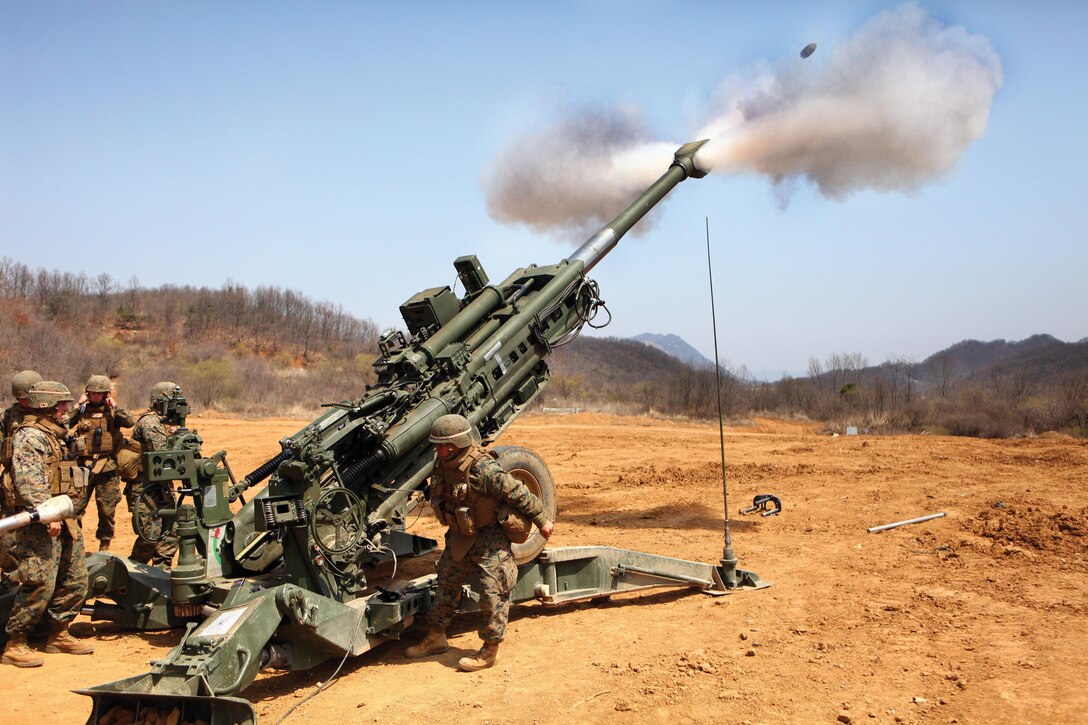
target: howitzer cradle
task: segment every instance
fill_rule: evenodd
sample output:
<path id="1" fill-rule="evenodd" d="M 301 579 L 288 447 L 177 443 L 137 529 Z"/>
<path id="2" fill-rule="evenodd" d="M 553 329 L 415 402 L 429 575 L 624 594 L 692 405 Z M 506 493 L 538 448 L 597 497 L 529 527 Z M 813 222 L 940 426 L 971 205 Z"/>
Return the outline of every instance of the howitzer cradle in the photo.
<path id="1" fill-rule="evenodd" d="M 80 691 L 94 700 L 90 724 L 118 705 L 130 709 L 178 707 L 182 721 L 254 722 L 253 706 L 237 696 L 264 667 L 302 670 L 332 658 L 359 655 L 387 640 L 399 638 L 433 604 L 435 574 L 375 592 L 365 572 L 388 558 L 433 552 L 438 542 L 404 532 L 410 498 L 424 488 L 435 459 L 427 436 L 434 420 L 448 413 L 461 413 L 476 426 L 485 445 L 492 443 L 537 396 L 551 377 L 545 359 L 553 348 L 572 340 L 602 305 L 595 283 L 585 276 L 647 212 L 685 178 L 704 176 L 693 161 L 702 141 L 681 146 L 667 172 L 615 218 L 559 264 L 518 269 L 499 285 L 491 285 L 475 256 L 454 261 L 466 293 L 460 301 L 448 287 L 423 290 L 400 307 L 410 338 L 396 331 L 379 340 L 378 380 L 360 398 L 329 405 L 330 410 L 281 443 L 281 452 L 238 482 L 221 452 L 202 458 L 197 432 L 181 428 L 164 451 L 145 454 L 146 494 L 134 511 L 134 523 L 143 505 L 175 524 L 180 547 L 177 563 L 169 573 L 103 553 L 89 556 L 90 615 L 146 630 L 186 626 L 185 638 L 146 674 Z M 605 547 L 544 548 L 544 538 L 536 531 L 527 543 L 513 547 L 520 574 L 511 600 L 554 605 L 660 587 L 688 587 L 715 593 L 765 586 L 754 573 L 738 569 L 731 553 L 717 566 Z M 556 518 L 555 488 L 545 462 L 526 448 L 493 448 L 501 465 L 544 501 L 547 518 Z M 182 499 L 175 506 L 155 505 L 154 485 L 177 487 Z M 243 494 L 268 477 L 268 485 L 247 503 Z M 477 595 L 467 591 L 470 608 Z"/>

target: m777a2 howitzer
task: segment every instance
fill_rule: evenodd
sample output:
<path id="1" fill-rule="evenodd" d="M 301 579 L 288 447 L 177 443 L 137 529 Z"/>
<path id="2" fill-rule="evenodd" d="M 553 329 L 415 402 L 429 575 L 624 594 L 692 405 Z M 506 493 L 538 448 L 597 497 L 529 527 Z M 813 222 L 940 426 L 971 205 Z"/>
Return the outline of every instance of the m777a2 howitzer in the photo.
<path id="1" fill-rule="evenodd" d="M 587 274 L 652 207 L 686 177 L 701 177 L 693 158 L 702 141 L 682 145 L 669 169 L 618 216 L 559 264 L 520 268 L 499 284 L 490 284 L 475 256 L 460 257 L 454 264 L 466 292 L 461 300 L 447 287 L 424 290 L 400 307 L 410 337 L 396 331 L 381 338 L 376 381 L 358 399 L 329 405 L 330 410 L 281 443 L 282 452 L 239 481 L 232 476 L 223 452 L 203 459 L 196 431 L 179 430 L 167 450 L 144 455 L 147 480 L 176 486 L 182 502 L 157 514 L 174 520 L 180 543 L 177 565 L 168 573 L 103 553 L 89 557 L 90 616 L 144 628 L 188 627 L 182 641 L 147 673 L 81 691 L 94 699 L 90 722 L 96 723 L 114 708 L 180 710 L 181 721 L 253 722 L 256 715 L 247 700 L 237 697 L 264 667 L 304 670 L 328 659 L 359 655 L 386 640 L 398 638 L 432 603 L 436 575 L 420 577 L 392 590 L 371 587 L 366 572 L 391 556 L 417 555 L 433 550 L 437 542 L 405 532 L 405 516 L 414 493 L 423 490 L 436 459 L 427 435 L 435 419 L 448 413 L 461 413 L 476 426 L 485 445 L 494 442 L 549 381 L 549 352 L 575 337 L 603 302 Z M 729 547 L 718 566 L 605 547 L 544 548 L 544 539 L 536 532 L 515 550 L 520 576 L 511 600 L 558 604 L 665 585 L 721 592 L 758 585 L 758 576 L 739 569 Z M 556 516 L 555 487 L 545 462 L 525 447 L 494 447 L 501 465 L 543 500 L 549 519 Z M 267 477 L 269 483 L 235 514 L 230 505 Z"/>

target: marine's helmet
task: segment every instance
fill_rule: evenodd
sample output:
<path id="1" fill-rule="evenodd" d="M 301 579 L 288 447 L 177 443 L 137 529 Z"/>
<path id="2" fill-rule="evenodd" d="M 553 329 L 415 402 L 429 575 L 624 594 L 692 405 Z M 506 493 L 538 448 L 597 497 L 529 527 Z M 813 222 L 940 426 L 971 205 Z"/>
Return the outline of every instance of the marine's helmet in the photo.
<path id="1" fill-rule="evenodd" d="M 456 414 L 448 414 L 438 418 L 432 426 L 429 438 L 430 442 L 437 444 L 448 444 L 460 448 L 467 448 L 474 442 L 473 431 L 473 426 L 464 416 Z"/>
<path id="2" fill-rule="evenodd" d="M 13 376 L 11 384 L 12 394 L 15 399 L 20 400 L 26 397 L 30 388 L 43 380 L 42 376 L 34 370 L 23 370 Z"/>
<path id="3" fill-rule="evenodd" d="M 27 393 L 27 403 L 30 408 L 36 410 L 45 410 L 53 408 L 63 402 L 70 402 L 74 400 L 68 388 L 59 382 L 49 381 L 41 381 L 31 386 Z"/>
<path id="4" fill-rule="evenodd" d="M 104 375 L 92 375 L 88 380 L 85 388 L 85 392 L 90 393 L 108 393 L 112 392 L 112 385 L 110 379 Z"/>
<path id="5" fill-rule="evenodd" d="M 173 397 L 175 391 L 178 387 L 174 382 L 161 382 L 154 385 L 151 391 L 150 400 L 150 404 L 153 409 L 157 409 Z"/>

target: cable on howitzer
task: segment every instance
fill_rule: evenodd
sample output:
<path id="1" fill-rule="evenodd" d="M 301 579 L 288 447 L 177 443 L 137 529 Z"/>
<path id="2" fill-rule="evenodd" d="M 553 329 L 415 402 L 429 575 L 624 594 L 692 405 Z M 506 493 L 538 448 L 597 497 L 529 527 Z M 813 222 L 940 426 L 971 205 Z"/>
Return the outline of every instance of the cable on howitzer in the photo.
<path id="1" fill-rule="evenodd" d="M 301 700 L 293 706 L 277 721 L 276 725 L 280 725 L 297 709 L 315 697 L 329 687 L 338 677 L 347 659 L 351 654 L 353 650 L 364 621 L 365 617 L 359 616 L 357 625 L 350 644 L 347 648 L 344 655 L 333 674 L 312 693 Z"/>
<path id="2" fill-rule="evenodd" d="M 610 324 L 612 317 L 605 303 L 600 297 L 598 282 L 582 277 L 571 282 L 565 290 L 558 296 L 553 304 L 541 311 L 540 318 L 545 319 L 553 313 L 574 290 L 576 297 L 576 310 L 579 320 L 577 324 L 555 341 L 549 344 L 553 348 L 564 346 L 574 340 L 581 332 L 583 327 L 588 324 L 592 329 L 600 329 Z M 607 321 L 602 324 L 596 325 L 592 322 L 602 308 L 608 316 Z"/>

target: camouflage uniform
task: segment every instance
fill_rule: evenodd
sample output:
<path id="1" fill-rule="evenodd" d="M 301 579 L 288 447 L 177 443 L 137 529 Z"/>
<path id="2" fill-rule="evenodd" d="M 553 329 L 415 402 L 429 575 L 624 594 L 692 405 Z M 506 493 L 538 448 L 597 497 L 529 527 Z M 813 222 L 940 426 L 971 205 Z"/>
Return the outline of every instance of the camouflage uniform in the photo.
<path id="1" fill-rule="evenodd" d="M 541 527 L 547 523 L 543 505 L 520 481 L 504 471 L 491 454 L 475 444 L 451 460 L 437 462 L 431 479 L 432 505 L 440 522 L 450 527 L 446 537 L 446 545 L 438 564 L 438 579 L 435 602 L 428 615 L 428 624 L 433 631 L 445 631 L 461 602 L 464 584 L 469 584 L 480 596 L 479 605 L 485 620 L 478 633 L 487 645 L 503 641 L 510 608 L 510 594 L 518 578 L 509 537 L 495 517 L 498 503 L 505 503 Z M 463 514 L 459 518 L 458 509 L 471 509 L 474 522 L 480 524 L 476 533 L 467 533 Z"/>
<path id="2" fill-rule="evenodd" d="M 18 512 L 22 508 L 16 504 L 11 474 L 11 464 L 12 440 L 15 425 L 22 422 L 23 418 L 32 412 L 17 402 L 4 411 L 0 417 L 0 490 L 0 516 L 8 516 Z M 14 543 L 14 536 L 12 532 L 0 532 L 0 572 L 13 572 L 17 565 L 11 554 Z"/>
<path id="3" fill-rule="evenodd" d="M 171 531 L 160 542 L 152 543 L 137 535 L 129 558 L 142 563 L 148 563 L 169 568 L 178 547 L 177 537 Z M 168 435 L 159 415 L 154 412 L 147 412 L 138 419 L 132 433 L 132 440 L 139 443 L 144 453 L 161 450 L 167 447 Z M 156 536 L 161 530 L 162 521 L 152 516 L 145 504 L 142 508 L 140 519 L 142 529 Z M 141 474 L 141 479 L 132 483 L 126 490 L 127 501 L 130 511 L 135 511 L 137 502 L 145 485 L 146 478 Z M 173 492 L 168 486 L 159 486 L 159 506 L 173 507 L 175 500 Z"/>
<path id="4" fill-rule="evenodd" d="M 2 462 L 6 470 L 10 466 L 11 448 L 11 437 L 14 433 L 14 426 L 22 422 L 23 418 L 33 412 L 18 402 L 15 402 L 0 414 L 0 448 L 3 452 Z"/>
<path id="5" fill-rule="evenodd" d="M 0 498 L 0 508 L 5 516 L 22 509 L 16 503 L 11 475 L 11 466 L 13 438 L 16 426 L 23 422 L 24 418 L 34 415 L 33 411 L 25 407 L 20 402 L 15 402 L 0 414 L 0 466 L 3 478 L 3 494 Z"/>
<path id="6" fill-rule="evenodd" d="M 89 504 L 91 493 L 95 492 L 98 521 L 96 536 L 100 543 L 100 548 L 107 548 L 115 532 L 115 512 L 121 497 L 120 479 L 118 475 L 116 456 L 123 439 L 120 429 L 134 426 L 136 422 L 133 416 L 120 407 L 88 402 L 75 410 L 69 421 L 70 433 L 75 440 L 79 464 L 91 470 L 90 482 L 83 495 L 74 501 L 76 515 L 80 522 Z"/>
<path id="7" fill-rule="evenodd" d="M 16 401 L 0 415 L 0 516 L 5 517 L 19 512 L 15 502 L 14 489 L 11 476 L 11 446 L 15 423 L 21 422 L 30 411 Z M 11 531 L 2 531 L 0 535 L 0 622 L 7 621 L 17 585 L 13 578 L 19 564 L 14 557 L 15 533 Z M 0 627 L 0 645 L 6 645 L 8 638 L 4 630 Z"/>
<path id="8" fill-rule="evenodd" d="M 6 630 L 8 635 L 25 637 L 43 616 L 53 630 L 63 630 L 78 613 L 87 593 L 87 571 L 81 530 L 74 520 L 66 520 L 58 537 L 50 537 L 46 525 L 33 524 L 14 531 L 14 556 L 19 562 L 15 576 L 18 586 Z M 64 459 L 59 439 L 65 434 L 65 429 L 47 416 L 27 417 L 16 429 L 13 439 L 12 476 L 19 509 L 35 508 L 60 491 L 57 487 L 57 464 Z M 74 498 L 79 491 L 69 491 Z"/>

